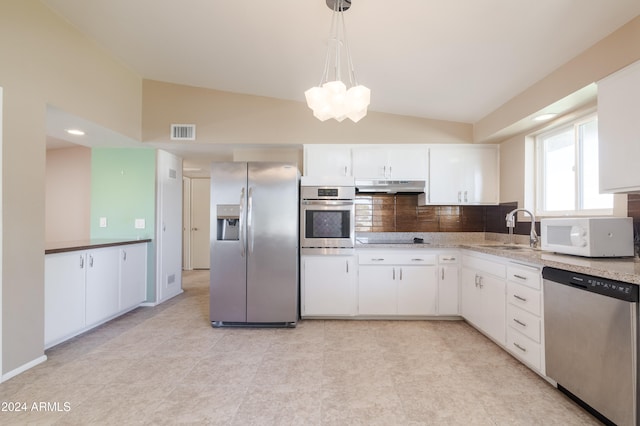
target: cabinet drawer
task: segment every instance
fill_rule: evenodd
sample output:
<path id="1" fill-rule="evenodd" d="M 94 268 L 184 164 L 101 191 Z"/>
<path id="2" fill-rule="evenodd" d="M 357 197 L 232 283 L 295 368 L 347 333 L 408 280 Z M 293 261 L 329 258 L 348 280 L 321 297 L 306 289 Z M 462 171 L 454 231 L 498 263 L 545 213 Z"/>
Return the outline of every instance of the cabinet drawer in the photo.
<path id="1" fill-rule="evenodd" d="M 540 318 L 530 313 L 511 304 L 507 304 L 507 322 L 508 326 L 520 332 L 536 342 L 540 343 L 541 329 L 541 322 Z"/>
<path id="2" fill-rule="evenodd" d="M 459 254 L 455 254 L 451 253 L 453 254 L 442 254 L 438 256 L 438 263 L 441 264 L 457 264 L 459 261 Z"/>
<path id="3" fill-rule="evenodd" d="M 540 344 L 533 341 L 516 330 L 508 327 L 507 334 L 507 349 L 518 358 L 538 371 L 541 370 L 542 349 Z"/>
<path id="4" fill-rule="evenodd" d="M 515 305 L 537 316 L 541 316 L 541 295 L 540 291 L 532 289 L 532 288 L 509 281 L 507 287 L 507 299 L 508 303 Z"/>
<path id="5" fill-rule="evenodd" d="M 497 277 L 504 278 L 506 277 L 506 266 L 497 262 L 486 259 L 469 256 L 465 255 L 463 258 L 463 265 L 467 267 L 493 275 Z"/>
<path id="6" fill-rule="evenodd" d="M 360 252 L 358 257 L 360 265 L 436 265 L 436 256 L 433 254 L 427 254 L 418 252 L 406 254 L 407 253 L 400 254 L 385 252 L 364 253 Z"/>
<path id="7" fill-rule="evenodd" d="M 509 264 L 507 268 L 508 279 L 515 282 L 532 287 L 530 288 L 540 289 L 541 277 L 539 269 L 534 267 L 529 267 L 522 265 L 513 265 Z"/>

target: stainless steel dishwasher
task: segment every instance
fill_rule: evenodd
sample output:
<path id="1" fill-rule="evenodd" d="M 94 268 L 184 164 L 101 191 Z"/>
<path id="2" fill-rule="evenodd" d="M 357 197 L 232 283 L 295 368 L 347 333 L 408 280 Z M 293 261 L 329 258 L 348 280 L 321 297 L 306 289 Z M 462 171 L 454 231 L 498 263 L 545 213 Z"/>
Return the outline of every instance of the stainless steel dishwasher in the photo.
<path id="1" fill-rule="evenodd" d="M 542 271 L 544 290 L 544 314 L 546 375 L 558 383 L 558 388 L 606 424 L 629 425 L 638 425 L 638 359 L 638 285 L 546 267 Z"/>

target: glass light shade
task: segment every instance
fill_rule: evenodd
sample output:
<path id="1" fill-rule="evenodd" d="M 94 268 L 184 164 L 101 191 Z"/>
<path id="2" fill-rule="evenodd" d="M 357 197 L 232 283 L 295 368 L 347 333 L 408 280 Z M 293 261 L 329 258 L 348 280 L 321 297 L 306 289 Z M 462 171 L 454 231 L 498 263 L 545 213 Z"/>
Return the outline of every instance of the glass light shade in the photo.
<path id="1" fill-rule="evenodd" d="M 347 92 L 345 102 L 349 110 L 366 110 L 370 102 L 370 90 L 364 86 L 360 85 L 349 88 Z"/>
<path id="2" fill-rule="evenodd" d="M 340 122 L 347 118 L 357 122 L 367 114 L 367 110 L 370 100 L 370 90 L 362 85 L 355 86 L 347 90 L 345 85 L 341 80 L 326 82 L 320 87 L 314 87 L 307 90 L 305 95 L 309 108 L 313 110 L 315 117 L 322 121 L 332 118 Z"/>

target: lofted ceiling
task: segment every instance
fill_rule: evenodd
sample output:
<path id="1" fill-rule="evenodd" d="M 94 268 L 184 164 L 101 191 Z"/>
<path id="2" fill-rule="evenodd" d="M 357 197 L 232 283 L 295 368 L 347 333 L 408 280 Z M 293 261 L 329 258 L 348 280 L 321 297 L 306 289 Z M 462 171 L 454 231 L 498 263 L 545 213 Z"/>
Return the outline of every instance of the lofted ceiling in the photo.
<path id="1" fill-rule="evenodd" d="M 470 123 L 475 123 L 577 55 L 640 14 L 640 0 L 405 0 L 401 2 L 378 0 L 353 0 L 351 8 L 344 13 L 357 80 L 372 89 L 370 110 L 403 115 Z M 226 91 L 304 102 L 304 90 L 319 83 L 324 63 L 331 13 L 324 0 L 233 1 L 209 0 L 40 0 L 47 6 L 143 78 Z"/>

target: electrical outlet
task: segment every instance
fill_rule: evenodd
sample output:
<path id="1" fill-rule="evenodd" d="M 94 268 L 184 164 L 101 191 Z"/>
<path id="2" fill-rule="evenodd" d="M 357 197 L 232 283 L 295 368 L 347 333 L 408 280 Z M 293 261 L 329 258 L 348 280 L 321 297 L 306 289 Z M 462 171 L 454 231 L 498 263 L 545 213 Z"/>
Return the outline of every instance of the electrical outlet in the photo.
<path id="1" fill-rule="evenodd" d="M 145 229 L 146 226 L 145 219 L 135 219 L 134 229 Z"/>
<path id="2" fill-rule="evenodd" d="M 99 227 L 104 228 L 108 227 L 107 226 L 107 218 L 105 217 L 100 217 L 99 220 Z"/>

